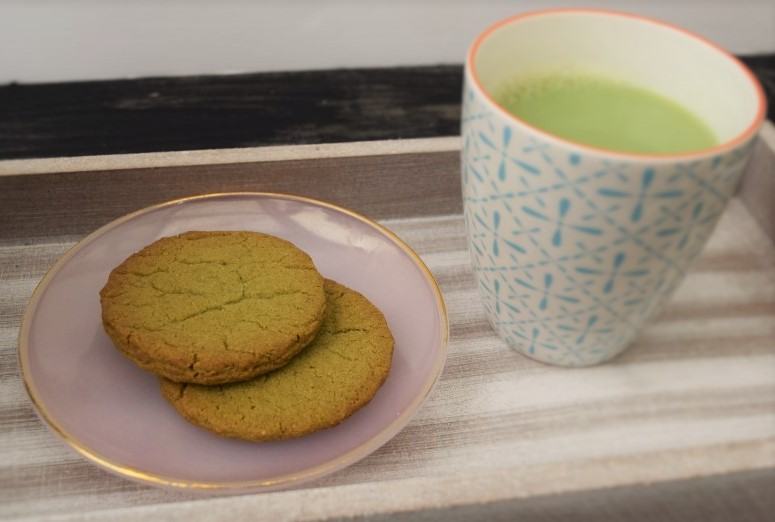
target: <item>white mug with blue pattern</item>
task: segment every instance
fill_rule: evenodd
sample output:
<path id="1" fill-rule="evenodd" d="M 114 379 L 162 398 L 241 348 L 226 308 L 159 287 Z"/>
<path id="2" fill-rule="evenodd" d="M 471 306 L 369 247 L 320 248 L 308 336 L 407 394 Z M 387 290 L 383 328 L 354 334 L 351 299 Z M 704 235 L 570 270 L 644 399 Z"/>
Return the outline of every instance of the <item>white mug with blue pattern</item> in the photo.
<path id="1" fill-rule="evenodd" d="M 462 122 L 462 181 L 468 242 L 479 290 L 492 326 L 509 346 L 538 361 L 567 366 L 586 366 L 603 362 L 622 352 L 665 303 L 708 238 L 735 190 L 766 112 L 763 92 L 757 80 L 739 61 L 706 40 L 669 25 L 636 16 L 606 11 L 570 9 L 527 13 L 503 21 L 486 30 L 472 45 L 466 62 Z M 576 144 L 531 127 L 503 109 L 491 97 L 494 89 L 521 74 L 577 70 L 615 77 L 665 95 L 702 117 L 716 134 L 721 144 L 710 149 L 685 154 L 643 155 L 614 152 Z"/>

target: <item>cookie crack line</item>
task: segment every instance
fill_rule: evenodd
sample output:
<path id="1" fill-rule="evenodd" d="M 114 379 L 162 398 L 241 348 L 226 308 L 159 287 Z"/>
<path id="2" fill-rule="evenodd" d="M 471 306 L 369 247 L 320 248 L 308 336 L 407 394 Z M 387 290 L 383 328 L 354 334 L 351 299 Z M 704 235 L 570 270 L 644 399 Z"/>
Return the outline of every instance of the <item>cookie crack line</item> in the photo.
<path id="1" fill-rule="evenodd" d="M 349 362 L 353 362 L 355 360 L 354 359 L 350 357 L 345 355 L 338 351 L 330 347 L 327 347 L 326 350 L 330 353 L 332 353 L 341 358 Z"/>
<path id="2" fill-rule="evenodd" d="M 237 276 L 240 282 L 241 288 L 241 298 L 245 299 L 246 293 L 246 282 L 241 273 L 240 272 L 239 268 L 238 268 L 234 271 Z"/>
<path id="3" fill-rule="evenodd" d="M 252 324 L 257 326 L 263 331 L 272 331 L 264 324 L 258 321 L 254 321 L 246 319 L 241 319 L 237 322 L 240 323 Z"/>
<path id="4" fill-rule="evenodd" d="M 173 263 L 177 263 L 185 265 L 193 266 L 204 265 L 227 266 L 233 265 L 225 261 L 190 261 L 182 259 L 176 258 L 173 261 Z"/>
<path id="5" fill-rule="evenodd" d="M 224 338 L 222 339 L 224 351 L 236 353 L 240 353 L 252 356 L 258 356 L 263 355 L 253 351 L 243 350 L 236 348 L 232 347 L 229 341 L 228 336 L 224 336 Z M 264 360 L 267 357 L 263 357 Z"/>
<path id="6" fill-rule="evenodd" d="M 258 267 L 262 270 L 269 270 L 273 268 L 279 268 L 293 272 L 316 272 L 316 269 L 313 267 L 292 267 L 282 266 L 278 267 L 270 264 L 266 265 L 262 265 Z M 253 265 L 242 265 L 234 268 L 245 282 L 250 282 L 261 279 L 265 278 L 264 273 L 259 273 L 251 277 L 246 278 L 242 276 L 241 271 L 247 266 L 255 266 Z"/>
<path id="7" fill-rule="evenodd" d="M 200 317 L 210 312 L 217 311 L 222 311 L 226 305 L 239 303 L 242 299 L 238 299 L 218 305 L 207 307 L 204 309 L 190 314 L 186 316 L 165 322 L 160 329 L 163 329 L 168 326 L 179 324 L 194 318 Z"/>
<path id="8" fill-rule="evenodd" d="M 189 384 L 187 383 L 179 383 L 179 389 L 177 398 L 178 400 L 182 399 L 185 393 L 189 386 Z"/>
<path id="9" fill-rule="evenodd" d="M 249 294 L 244 297 L 251 299 L 270 300 L 279 297 L 285 297 L 295 295 L 302 295 L 310 297 L 311 294 L 302 290 L 294 290 L 290 291 L 283 291 L 279 292 L 263 293 Z"/>
<path id="10" fill-rule="evenodd" d="M 198 361 L 198 354 L 195 350 L 192 354 L 192 359 L 188 366 L 189 370 L 195 370 L 195 367 Z M 169 345 L 170 344 L 165 342 L 165 344 Z"/>
<path id="11" fill-rule="evenodd" d="M 352 328 L 348 328 L 338 329 L 332 332 L 331 331 L 331 335 L 338 335 L 350 333 L 360 333 L 369 334 L 370 330 L 366 328 L 358 328 L 354 327 Z"/>

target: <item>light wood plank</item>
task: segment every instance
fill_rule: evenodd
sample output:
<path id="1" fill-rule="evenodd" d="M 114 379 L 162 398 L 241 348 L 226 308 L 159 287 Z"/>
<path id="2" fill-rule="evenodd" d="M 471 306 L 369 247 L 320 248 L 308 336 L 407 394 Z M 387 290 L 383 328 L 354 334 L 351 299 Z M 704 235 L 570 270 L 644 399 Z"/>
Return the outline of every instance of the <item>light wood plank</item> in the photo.
<path id="1" fill-rule="evenodd" d="M 108 475 L 71 452 L 42 426 L 26 399 L 15 366 L 15 333 L 26 301 L 44 270 L 74 242 L 70 238 L 24 246 L 9 244 L 0 247 L 3 291 L 0 298 L 0 459 L 0 516 L 76 520 L 91 512 L 94 519 L 109 516 L 117 520 L 147 517 L 176 520 L 197 520 L 200 512 L 232 514 L 234 520 L 248 520 L 257 512 L 270 518 L 306 520 L 418 510 L 433 516 L 450 516 L 449 507 L 486 503 L 512 513 L 528 508 L 517 500 L 614 487 L 648 492 L 642 484 L 675 480 L 692 484 L 698 477 L 735 476 L 755 470 L 775 470 L 775 264 L 775 248 L 740 201 L 732 202 L 703 254 L 662 317 L 647 329 L 633 347 L 610 365 L 571 371 L 537 364 L 511 351 L 491 332 L 478 299 L 463 236 L 463 219 L 457 215 L 388 220 L 386 224 L 419 251 L 438 279 L 446 297 L 452 328 L 449 361 L 438 387 L 410 425 L 376 453 L 356 465 L 299 490 L 244 497 L 203 500 L 181 493 L 155 490 Z M 756 479 L 757 488 L 771 477 L 765 474 Z"/>

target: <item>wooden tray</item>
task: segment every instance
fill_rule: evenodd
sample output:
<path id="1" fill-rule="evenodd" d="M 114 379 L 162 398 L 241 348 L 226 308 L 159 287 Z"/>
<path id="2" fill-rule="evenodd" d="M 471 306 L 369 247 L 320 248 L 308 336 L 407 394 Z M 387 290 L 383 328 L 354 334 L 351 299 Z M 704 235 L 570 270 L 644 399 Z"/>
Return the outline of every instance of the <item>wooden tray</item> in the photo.
<path id="1" fill-rule="evenodd" d="M 459 139 L 453 138 L 326 145 L 0 162 L 0 517 L 33 519 L 202 520 L 220 516 L 232 520 L 311 520 L 350 517 L 437 520 L 640 520 L 766 520 L 775 512 L 775 233 L 775 128 L 768 123 L 743 183 L 703 253 L 663 314 L 624 355 L 607 365 L 578 371 L 544 366 L 512 352 L 492 333 L 477 295 L 465 245 L 458 169 Z M 297 490 L 238 497 L 202 498 L 189 493 L 156 490 L 107 474 L 73 453 L 39 422 L 24 391 L 16 363 L 16 338 L 23 310 L 34 286 L 55 260 L 81 237 L 119 215 L 169 199 L 201 193 L 240 190 L 290 192 L 327 200 L 376 218 L 413 246 L 433 271 L 445 295 L 451 323 L 450 357 L 438 387 L 409 426 L 372 456 L 332 476 Z"/>

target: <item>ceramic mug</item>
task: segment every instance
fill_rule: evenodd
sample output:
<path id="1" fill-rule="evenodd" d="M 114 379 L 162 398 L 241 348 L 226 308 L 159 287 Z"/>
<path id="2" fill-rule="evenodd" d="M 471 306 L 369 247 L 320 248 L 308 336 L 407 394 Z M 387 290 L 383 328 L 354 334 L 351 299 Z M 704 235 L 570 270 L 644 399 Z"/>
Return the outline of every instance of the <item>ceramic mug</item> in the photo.
<path id="1" fill-rule="evenodd" d="M 700 37 L 664 23 L 632 15 L 600 10 L 568 9 L 525 13 L 494 24 L 477 38 L 469 50 L 465 68 L 462 122 L 462 181 L 468 244 L 479 289 L 490 323 L 509 346 L 538 361 L 565 366 L 585 366 L 604 362 L 622 352 L 668 299 L 703 246 L 734 193 L 766 113 L 764 91 L 749 70 L 734 57 Z M 581 71 L 618 79 L 669 97 L 702 118 L 717 135 L 719 146 L 686 154 L 648 155 L 616 152 L 573 143 L 530 126 L 495 103 L 492 92 L 523 74 Z"/>

